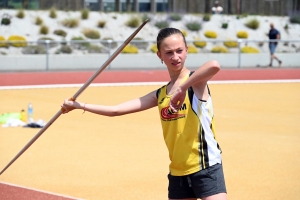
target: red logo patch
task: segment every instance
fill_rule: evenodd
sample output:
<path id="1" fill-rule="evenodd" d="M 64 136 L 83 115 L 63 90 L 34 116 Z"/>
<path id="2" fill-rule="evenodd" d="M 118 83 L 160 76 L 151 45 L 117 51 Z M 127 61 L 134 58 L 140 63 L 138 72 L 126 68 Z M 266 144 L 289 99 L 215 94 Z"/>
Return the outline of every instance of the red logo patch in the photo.
<path id="1" fill-rule="evenodd" d="M 166 107 L 161 110 L 161 116 L 163 120 L 168 121 L 174 120 L 185 117 L 185 114 L 181 114 L 175 113 L 171 111 L 170 106 Z"/>

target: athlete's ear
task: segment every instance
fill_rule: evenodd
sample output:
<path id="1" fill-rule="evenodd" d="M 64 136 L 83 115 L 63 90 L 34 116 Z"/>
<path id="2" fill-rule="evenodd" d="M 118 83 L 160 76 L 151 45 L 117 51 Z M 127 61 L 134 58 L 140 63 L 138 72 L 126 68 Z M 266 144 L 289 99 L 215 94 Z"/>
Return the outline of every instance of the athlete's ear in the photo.
<path id="1" fill-rule="evenodd" d="M 156 51 L 158 52 L 156 53 L 160 60 L 161 60 L 161 55 L 160 51 Z"/>

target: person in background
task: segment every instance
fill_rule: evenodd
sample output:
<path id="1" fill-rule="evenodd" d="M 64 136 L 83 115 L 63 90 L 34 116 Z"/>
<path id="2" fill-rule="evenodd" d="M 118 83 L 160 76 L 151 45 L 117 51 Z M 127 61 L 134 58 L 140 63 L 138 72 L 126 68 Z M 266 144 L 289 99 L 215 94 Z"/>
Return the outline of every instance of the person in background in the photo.
<path id="1" fill-rule="evenodd" d="M 223 8 L 219 5 L 219 1 L 215 1 L 215 3 L 213 7 L 212 8 L 212 13 L 215 14 L 222 14 L 223 12 Z"/>
<path id="2" fill-rule="evenodd" d="M 278 61 L 279 65 L 280 68 L 282 63 L 282 62 L 275 54 L 275 52 L 278 42 L 271 41 L 269 42 L 270 56 L 270 62 L 269 67 L 272 67 L 273 60 L 276 59 Z M 275 28 L 273 23 L 271 23 L 270 26 L 270 28 L 268 36 L 270 40 L 276 40 L 280 39 L 280 32 L 276 29 Z"/>

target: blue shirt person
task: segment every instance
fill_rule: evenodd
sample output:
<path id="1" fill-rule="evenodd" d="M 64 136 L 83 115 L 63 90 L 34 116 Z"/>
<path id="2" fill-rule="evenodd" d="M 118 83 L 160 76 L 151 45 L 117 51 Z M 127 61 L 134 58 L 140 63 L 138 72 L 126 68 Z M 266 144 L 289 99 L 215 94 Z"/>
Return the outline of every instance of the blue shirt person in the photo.
<path id="1" fill-rule="evenodd" d="M 275 57 L 275 52 L 278 42 L 276 41 L 271 41 L 269 42 L 270 58 L 270 62 L 269 67 L 272 67 L 273 60 L 276 59 L 278 61 L 279 65 L 280 68 L 282 63 L 282 62 L 276 55 Z M 268 35 L 270 40 L 276 40 L 280 39 L 280 32 L 276 29 L 275 28 L 273 23 L 271 23 L 270 26 L 269 34 Z"/>

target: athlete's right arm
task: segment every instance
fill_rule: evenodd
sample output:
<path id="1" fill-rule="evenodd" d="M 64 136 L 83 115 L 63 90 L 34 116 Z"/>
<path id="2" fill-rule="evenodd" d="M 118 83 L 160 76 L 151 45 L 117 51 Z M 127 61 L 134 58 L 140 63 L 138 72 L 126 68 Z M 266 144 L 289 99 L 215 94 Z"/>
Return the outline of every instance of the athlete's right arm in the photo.
<path id="1" fill-rule="evenodd" d="M 75 109 L 82 109 L 82 110 L 101 115 L 108 116 L 118 116 L 127 114 L 141 111 L 157 106 L 157 102 L 156 91 L 152 92 L 139 98 L 128 101 L 117 105 L 111 106 L 83 103 L 84 102 L 73 101 L 68 99 L 64 100 L 64 104 L 63 102 L 62 107 L 63 114 L 67 113 Z"/>

